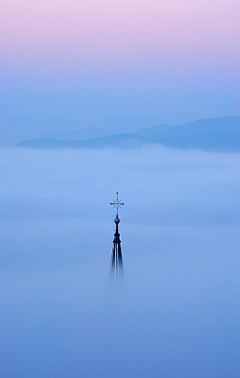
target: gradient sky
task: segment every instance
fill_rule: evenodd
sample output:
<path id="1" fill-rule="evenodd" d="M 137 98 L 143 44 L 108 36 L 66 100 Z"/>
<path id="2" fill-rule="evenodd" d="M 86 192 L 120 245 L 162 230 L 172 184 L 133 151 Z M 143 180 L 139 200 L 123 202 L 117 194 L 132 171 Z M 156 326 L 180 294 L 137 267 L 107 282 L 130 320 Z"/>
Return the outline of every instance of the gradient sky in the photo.
<path id="1" fill-rule="evenodd" d="M 0 53 L 1 67 L 0 71 L 2 108 L 0 121 L 6 135 L 17 132 L 21 134 L 48 132 L 76 128 L 83 124 L 98 126 L 109 125 L 120 120 L 126 120 L 128 127 L 137 127 L 132 123 L 146 122 L 146 126 L 162 122 L 175 124 L 206 117 L 234 115 L 239 114 L 238 92 L 239 70 L 238 29 L 239 2 L 235 0 L 147 0 L 94 0 L 83 1 L 67 0 L 0 0 Z"/>

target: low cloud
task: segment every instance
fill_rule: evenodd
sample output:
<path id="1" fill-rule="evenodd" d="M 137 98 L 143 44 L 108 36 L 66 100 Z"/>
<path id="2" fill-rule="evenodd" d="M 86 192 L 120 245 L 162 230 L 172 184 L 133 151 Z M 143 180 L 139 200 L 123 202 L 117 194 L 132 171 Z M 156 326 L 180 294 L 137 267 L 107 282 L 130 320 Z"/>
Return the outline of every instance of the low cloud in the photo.
<path id="1" fill-rule="evenodd" d="M 238 321 L 237 298 L 237 255 L 239 222 L 238 205 L 238 181 L 237 177 L 238 155 L 195 152 L 174 152 L 158 147 L 129 151 L 110 150 L 104 151 L 64 151 L 0 150 L 2 180 L 0 230 L 1 237 L 2 311 L 2 356 L 1 376 L 6 377 L 37 377 L 67 378 L 79 377 L 129 378 L 136 377 L 206 378 L 231 376 L 237 377 L 237 344 L 236 329 Z M 116 288 L 109 286 L 108 273 L 114 228 L 113 220 L 116 212 L 108 205 L 115 197 L 116 190 L 124 204 L 120 212 L 120 222 L 125 280 L 123 286 Z"/>

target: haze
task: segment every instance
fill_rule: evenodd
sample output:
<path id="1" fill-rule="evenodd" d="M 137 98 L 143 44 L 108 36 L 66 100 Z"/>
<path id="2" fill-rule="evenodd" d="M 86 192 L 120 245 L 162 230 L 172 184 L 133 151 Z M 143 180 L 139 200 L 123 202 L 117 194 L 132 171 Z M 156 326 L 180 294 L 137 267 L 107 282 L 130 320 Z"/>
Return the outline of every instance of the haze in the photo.
<path id="1" fill-rule="evenodd" d="M 75 151 L 1 150 L 1 219 L 0 223 L 1 245 L 2 306 L 1 317 L 2 332 L 1 341 L 1 378 L 37 378 L 113 377 L 166 378 L 237 378 L 239 374 L 239 281 L 238 254 L 239 204 L 237 171 L 239 163 L 237 154 L 219 154 L 199 152 L 176 152 L 157 147 L 130 151 L 113 150 L 95 151 L 91 150 Z M 115 212 L 109 204 L 114 198 L 117 190 L 125 205 L 120 212 L 120 227 L 125 277 L 124 284 L 118 288 L 110 287 L 108 280 Z"/>
<path id="2" fill-rule="evenodd" d="M 83 127 L 117 127 L 119 132 L 131 131 L 161 123 L 175 125 L 204 118 L 239 115 L 239 39 L 238 25 L 239 3 L 234 0 L 183 0 L 159 1 L 153 0 L 79 1 L 35 0 L 28 2 L 21 0 L 0 0 L 0 53 L 1 109 L 0 113 L 1 141 L 10 143 L 48 133 L 71 130 Z"/>
<path id="3" fill-rule="evenodd" d="M 0 168 L 1 314 L 0 378 L 240 378 L 239 356 L 239 131 L 239 1 L 232 0 L 0 0 Z M 115 210 L 110 206 L 117 192 L 124 205 L 119 214 L 125 280 L 122 285 L 112 286 L 109 281 L 109 269 L 114 229 Z"/>

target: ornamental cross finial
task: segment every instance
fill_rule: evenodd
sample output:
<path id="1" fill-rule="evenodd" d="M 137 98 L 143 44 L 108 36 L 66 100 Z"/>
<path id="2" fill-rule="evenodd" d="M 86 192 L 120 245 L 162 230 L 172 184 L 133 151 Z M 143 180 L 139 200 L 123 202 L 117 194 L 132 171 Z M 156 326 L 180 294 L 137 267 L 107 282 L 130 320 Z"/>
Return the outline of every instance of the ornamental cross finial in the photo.
<path id="1" fill-rule="evenodd" d="M 111 205 L 117 209 L 117 217 L 118 215 L 118 208 L 119 208 L 123 205 L 125 204 L 121 202 L 122 201 L 118 199 L 118 192 L 115 194 L 117 195 L 117 199 L 115 200 L 113 200 L 115 201 L 109 204 Z"/>

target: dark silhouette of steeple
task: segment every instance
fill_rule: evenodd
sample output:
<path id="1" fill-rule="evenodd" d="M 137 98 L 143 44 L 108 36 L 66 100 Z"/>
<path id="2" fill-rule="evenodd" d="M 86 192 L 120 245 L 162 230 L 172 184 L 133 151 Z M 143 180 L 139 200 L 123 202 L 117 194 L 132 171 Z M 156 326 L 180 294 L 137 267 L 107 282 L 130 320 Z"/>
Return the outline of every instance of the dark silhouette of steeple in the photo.
<path id="1" fill-rule="evenodd" d="M 119 231 L 118 227 L 120 222 L 120 220 L 118 216 L 118 208 L 125 204 L 121 202 L 122 201 L 118 199 L 118 191 L 117 194 L 117 199 L 112 203 L 110 204 L 113 205 L 117 210 L 116 217 L 114 221 L 116 226 L 115 232 L 114 235 L 113 245 L 111 258 L 110 269 L 110 278 L 113 280 L 117 281 L 122 278 L 123 278 L 123 266 L 121 248 L 121 243 Z"/>

